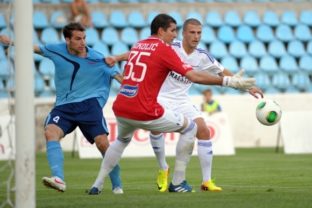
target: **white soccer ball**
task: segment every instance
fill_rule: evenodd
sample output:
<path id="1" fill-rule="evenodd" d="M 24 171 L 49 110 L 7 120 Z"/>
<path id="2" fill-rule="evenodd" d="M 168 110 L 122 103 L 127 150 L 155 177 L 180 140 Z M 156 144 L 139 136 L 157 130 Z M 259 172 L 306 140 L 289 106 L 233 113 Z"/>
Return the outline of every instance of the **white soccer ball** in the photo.
<path id="1" fill-rule="evenodd" d="M 256 116 L 258 121 L 264 125 L 270 126 L 275 124 L 278 123 L 281 118 L 282 112 L 280 107 L 278 103 L 275 101 L 268 99 L 264 99 L 266 100 L 261 100 L 258 104 L 256 110 Z"/>

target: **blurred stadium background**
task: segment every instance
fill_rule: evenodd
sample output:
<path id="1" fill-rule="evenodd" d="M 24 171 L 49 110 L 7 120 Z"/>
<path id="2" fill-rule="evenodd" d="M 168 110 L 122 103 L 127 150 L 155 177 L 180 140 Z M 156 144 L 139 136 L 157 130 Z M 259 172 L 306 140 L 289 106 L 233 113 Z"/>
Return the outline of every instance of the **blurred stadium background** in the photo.
<path id="1" fill-rule="evenodd" d="M 185 19 L 193 17 L 201 21 L 203 25 L 202 39 L 200 46 L 206 49 L 227 68 L 236 73 L 241 67 L 245 69 L 247 75 L 256 77 L 257 85 L 265 91 L 266 96 L 279 102 L 284 112 L 291 111 L 302 111 L 303 114 L 293 128 L 298 128 L 304 123 L 307 131 L 311 131 L 304 119 L 304 115 L 311 117 L 307 112 L 312 112 L 312 0 L 306 0 L 167 0 L 86 0 L 91 11 L 93 27 L 88 28 L 86 32 L 88 45 L 102 52 L 104 56 L 119 54 L 128 51 L 133 43 L 149 36 L 150 32 L 149 24 L 155 15 L 161 12 L 169 13 L 176 19 L 179 30 L 179 39 L 181 39 L 181 27 Z M 221 104 L 230 121 L 235 147 L 274 147 L 279 143 L 280 125 L 267 128 L 257 123 L 254 112 L 257 101 L 245 93 L 220 87 L 212 87 L 215 97 Z M 69 20 L 70 11 L 69 4 L 72 0 L 33 0 L 33 43 L 38 44 L 56 43 L 64 41 L 60 30 Z M 34 89 L 35 94 L 36 146 L 38 152 L 45 149 L 45 141 L 43 137 L 43 121 L 53 104 L 55 96 L 54 73 L 54 65 L 50 60 L 34 54 L 33 59 Z M 0 114 L 2 118 L 12 113 L 12 104 L 7 102 L 14 96 L 14 46 L 9 48 L 0 44 Z M 14 12 L 11 6 L 12 0 L 0 0 L 0 34 L 5 34 L 14 39 Z M 110 100 L 104 111 L 107 117 L 112 117 L 111 105 L 118 91 L 119 85 L 114 80 L 110 94 Z M 199 105 L 202 100 L 201 92 L 208 87 L 195 84 L 190 91 L 195 104 Z M 72 150 L 74 136 L 70 134 L 71 139 L 64 141 L 64 150 Z M 121 71 L 125 63 L 119 63 Z M 311 138 L 308 145 L 312 146 Z"/>

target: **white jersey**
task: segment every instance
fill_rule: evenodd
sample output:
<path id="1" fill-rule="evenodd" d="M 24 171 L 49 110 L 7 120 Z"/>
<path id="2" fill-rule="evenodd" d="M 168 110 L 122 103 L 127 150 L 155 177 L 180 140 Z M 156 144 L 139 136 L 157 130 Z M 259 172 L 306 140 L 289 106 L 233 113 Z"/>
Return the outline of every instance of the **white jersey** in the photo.
<path id="1" fill-rule="evenodd" d="M 223 71 L 224 67 L 205 50 L 200 48 L 196 48 L 192 53 L 188 55 L 185 51 L 182 46 L 182 41 L 175 41 L 172 45 L 172 47 L 176 52 L 182 61 L 192 66 L 194 70 L 204 71 L 205 70 L 208 72 L 216 75 Z M 171 71 L 168 75 L 160 90 L 158 97 L 159 100 L 163 100 L 174 101 L 175 103 L 189 101 L 190 99 L 188 95 L 188 91 L 190 87 L 194 84 L 184 76 L 175 72 Z"/>

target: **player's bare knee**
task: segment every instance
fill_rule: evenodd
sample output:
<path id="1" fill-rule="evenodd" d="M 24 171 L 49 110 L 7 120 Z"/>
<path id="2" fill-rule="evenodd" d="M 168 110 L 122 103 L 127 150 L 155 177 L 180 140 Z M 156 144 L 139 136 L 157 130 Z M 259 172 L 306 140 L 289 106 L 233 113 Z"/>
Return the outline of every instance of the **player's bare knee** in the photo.
<path id="1" fill-rule="evenodd" d="M 99 151 L 103 153 L 103 152 L 107 152 L 106 151 L 109 146 L 109 144 L 108 139 L 106 135 L 102 135 L 95 137 L 95 143 Z"/>

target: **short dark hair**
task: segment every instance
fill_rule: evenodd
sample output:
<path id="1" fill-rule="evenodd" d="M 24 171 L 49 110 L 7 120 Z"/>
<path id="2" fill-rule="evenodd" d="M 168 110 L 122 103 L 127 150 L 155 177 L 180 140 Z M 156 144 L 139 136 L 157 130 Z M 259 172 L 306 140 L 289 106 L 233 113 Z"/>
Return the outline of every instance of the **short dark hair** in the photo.
<path id="1" fill-rule="evenodd" d="M 172 17 L 170 15 L 164 14 L 158 14 L 153 20 L 151 24 L 151 35 L 153 35 L 157 34 L 159 28 L 164 28 L 162 29 L 167 30 L 170 26 L 171 22 L 172 23 L 176 24 L 176 20 Z"/>
<path id="2" fill-rule="evenodd" d="M 85 27 L 80 23 L 76 22 L 71 22 L 73 23 L 70 23 L 65 26 L 64 26 L 63 30 L 63 34 L 64 38 L 71 38 L 72 36 L 72 32 L 75 31 L 79 31 L 83 32 L 85 31 Z"/>
<path id="3" fill-rule="evenodd" d="M 200 25 L 201 26 L 202 25 L 200 21 L 194 18 L 190 18 L 186 20 L 183 25 L 183 30 L 184 32 L 186 28 L 189 24 L 196 25 Z"/>

